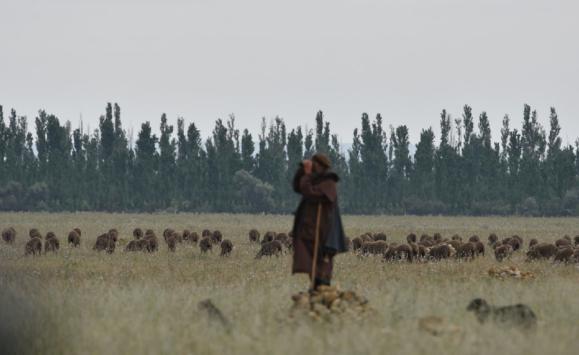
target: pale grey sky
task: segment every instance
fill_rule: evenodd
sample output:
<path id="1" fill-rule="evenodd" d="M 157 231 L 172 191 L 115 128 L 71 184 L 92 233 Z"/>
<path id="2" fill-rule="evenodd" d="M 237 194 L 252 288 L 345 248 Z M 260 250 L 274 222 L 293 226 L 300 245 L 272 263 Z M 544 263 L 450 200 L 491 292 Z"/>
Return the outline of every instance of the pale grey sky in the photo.
<path id="1" fill-rule="evenodd" d="M 257 134 L 262 115 L 270 118 L 280 114 L 291 128 L 299 124 L 312 126 L 316 111 L 322 109 L 343 142 L 349 142 L 362 112 L 382 113 L 386 125 L 408 124 L 413 141 L 417 139 L 420 129 L 433 125 L 438 136 L 439 113 L 444 107 L 456 117 L 464 104 L 470 104 L 477 115 L 485 109 L 491 118 L 495 141 L 503 114 L 508 113 L 519 127 L 524 102 L 536 108 L 544 125 L 548 126 L 549 106 L 557 107 L 565 141 L 571 143 L 579 134 L 579 1 L 495 0 L 394 1 L 236 0 L 231 1 L 61 0 L 0 0 L 0 104 L 33 118 L 41 107 L 76 125 L 82 112 L 85 123 L 94 128 L 108 101 L 121 104 L 125 128 L 137 130 L 148 119 L 157 128 L 161 113 L 166 112 L 173 123 L 179 115 L 198 124 L 205 137 L 209 134 L 215 119 L 235 113 L 239 127 L 246 127 Z"/>

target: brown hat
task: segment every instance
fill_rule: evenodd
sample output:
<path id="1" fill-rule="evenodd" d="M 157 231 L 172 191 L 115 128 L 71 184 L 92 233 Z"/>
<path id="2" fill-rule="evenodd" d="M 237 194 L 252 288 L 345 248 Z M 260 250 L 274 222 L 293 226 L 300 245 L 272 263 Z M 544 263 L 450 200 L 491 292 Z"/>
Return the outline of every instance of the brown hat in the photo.
<path id="1" fill-rule="evenodd" d="M 321 153 L 317 153 L 312 157 L 312 161 L 314 161 L 321 165 L 325 168 L 327 169 L 331 168 L 331 162 L 329 158 L 326 154 Z"/>

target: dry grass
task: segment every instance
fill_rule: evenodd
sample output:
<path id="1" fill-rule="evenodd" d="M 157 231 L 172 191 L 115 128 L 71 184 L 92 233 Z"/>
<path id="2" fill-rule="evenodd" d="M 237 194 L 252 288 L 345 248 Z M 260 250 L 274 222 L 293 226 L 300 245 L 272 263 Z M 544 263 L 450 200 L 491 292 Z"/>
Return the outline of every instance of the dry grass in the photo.
<path id="1" fill-rule="evenodd" d="M 338 319 L 331 323 L 318 323 L 305 319 L 289 320 L 290 295 L 307 287 L 306 277 L 290 275 L 290 255 L 253 260 L 258 247 L 248 242 L 249 229 L 288 231 L 291 225 L 291 216 L 212 215 L 84 214 L 0 214 L 0 228 L 14 225 L 18 234 L 14 246 L 0 245 L 0 346 L 2 353 L 91 354 L 271 354 L 481 354 L 498 353 L 521 354 L 573 354 L 579 349 L 579 270 L 574 266 L 557 266 L 547 262 L 525 264 L 520 253 L 506 263 L 537 274 L 534 280 L 499 280 L 488 277 L 484 272 L 497 263 L 489 256 L 470 263 L 446 262 L 427 264 L 384 264 L 377 258 L 360 258 L 351 254 L 338 257 L 335 278 L 343 288 L 352 289 L 366 296 L 375 312 L 364 320 Z M 402 241 L 408 233 L 439 232 L 447 236 L 457 233 L 466 236 L 477 234 L 485 239 L 493 231 L 501 237 L 517 233 L 527 241 L 532 237 L 547 241 L 569 234 L 579 234 L 579 219 L 345 217 L 345 224 L 349 236 L 368 231 L 386 231 L 390 240 Z M 231 258 L 220 258 L 217 251 L 203 256 L 196 247 L 180 245 L 175 253 L 169 253 L 163 241 L 160 251 L 153 255 L 121 252 L 125 243 L 132 238 L 132 229 L 136 227 L 155 229 L 159 237 L 166 226 L 200 232 L 204 228 L 219 229 L 236 245 Z M 540 321 L 538 329 L 530 334 L 513 329 L 497 328 L 490 324 L 482 326 L 464 308 L 473 297 L 483 297 L 495 304 L 526 303 L 534 309 Z M 23 257 L 28 228 L 37 227 L 43 234 L 53 230 L 61 240 L 61 251 L 56 255 Z M 197 306 L 197 302 L 210 297 L 234 325 L 229 333 L 218 325 L 210 323 Z M 91 251 L 96 236 L 113 227 L 119 230 L 121 242 L 113 256 Z M 419 330 L 418 319 L 436 315 L 455 327 L 454 331 L 435 336 Z M 75 249 L 66 246 L 67 232 L 77 226 L 82 229 L 81 248 Z"/>

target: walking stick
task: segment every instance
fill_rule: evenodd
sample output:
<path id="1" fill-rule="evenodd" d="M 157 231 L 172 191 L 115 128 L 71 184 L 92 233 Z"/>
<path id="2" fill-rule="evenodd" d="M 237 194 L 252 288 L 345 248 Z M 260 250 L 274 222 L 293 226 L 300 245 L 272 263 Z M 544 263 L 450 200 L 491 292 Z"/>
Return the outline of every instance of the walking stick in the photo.
<path id="1" fill-rule="evenodd" d="M 319 240 L 321 212 L 322 206 L 321 201 L 318 205 L 317 213 L 316 226 L 314 244 L 314 250 L 312 267 L 311 280 L 311 290 L 314 291 L 315 283 L 315 277 L 316 273 L 317 261 L 319 245 Z"/>

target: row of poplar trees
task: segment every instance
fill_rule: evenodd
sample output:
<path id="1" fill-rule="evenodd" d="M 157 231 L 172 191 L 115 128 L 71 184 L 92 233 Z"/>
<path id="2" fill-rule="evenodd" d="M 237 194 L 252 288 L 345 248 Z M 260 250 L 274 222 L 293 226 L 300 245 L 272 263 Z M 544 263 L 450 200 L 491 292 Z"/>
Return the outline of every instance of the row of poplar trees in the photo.
<path id="1" fill-rule="evenodd" d="M 176 126 L 170 124 L 165 114 L 161 116 L 160 130 L 155 133 L 149 122 L 143 123 L 135 138 L 122 127 L 120 106 L 108 103 L 97 130 L 85 132 L 82 127 L 72 129 L 70 122 L 62 122 L 55 116 L 40 110 L 31 128 L 26 118 L 11 110 L 6 118 L 0 105 L 0 210 L 94 211 L 165 211 L 290 213 L 295 209 L 298 196 L 291 190 L 291 181 L 299 162 L 317 152 L 327 153 L 333 162 L 335 171 L 341 176 L 340 193 L 342 211 L 355 214 L 388 213 L 392 214 L 547 215 L 579 215 L 579 144 L 563 146 L 557 112 L 551 107 L 548 132 L 539 122 L 536 111 L 524 105 L 521 129 L 512 128 L 510 117 L 504 116 L 499 142 L 493 142 L 488 116 L 484 111 L 476 119 L 470 106 L 464 106 L 461 117 L 453 119 L 444 109 L 440 116 L 440 129 L 436 132 L 431 128 L 422 130 L 418 144 L 411 145 L 407 126 L 385 128 L 380 113 L 373 119 L 362 113 L 360 128 L 354 130 L 352 143 L 345 150 L 320 111 L 316 115 L 314 129 L 294 128 L 290 131 L 279 116 L 271 121 L 262 120 L 261 132 L 255 139 L 247 129 L 242 131 L 236 127 L 234 115 L 225 120 L 218 119 L 210 136 L 204 139 L 194 123 L 186 125 L 182 118 L 177 119 Z"/>

